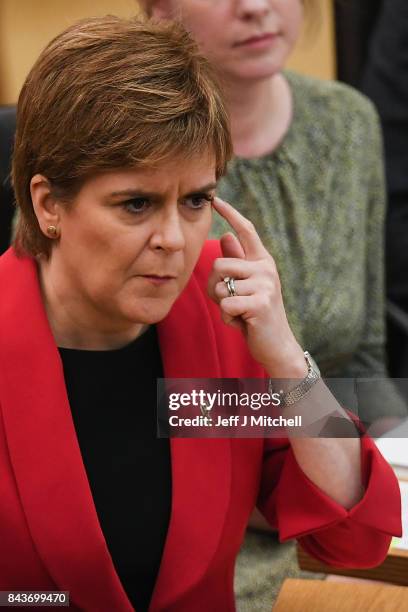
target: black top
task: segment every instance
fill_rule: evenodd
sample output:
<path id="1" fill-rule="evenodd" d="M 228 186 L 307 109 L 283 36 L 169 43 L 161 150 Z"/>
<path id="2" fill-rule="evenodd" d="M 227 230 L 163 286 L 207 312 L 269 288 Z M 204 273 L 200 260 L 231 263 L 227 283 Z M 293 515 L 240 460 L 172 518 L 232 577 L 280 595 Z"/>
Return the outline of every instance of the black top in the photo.
<path id="1" fill-rule="evenodd" d="M 117 350 L 99 351 L 60 349 L 69 401 L 83 459 L 99 520 L 118 575 L 131 602 L 138 612 L 147 611 L 157 576 L 169 523 L 171 504 L 171 466 L 169 440 L 156 438 L 156 378 L 163 377 L 156 327 L 151 326 L 147 331 L 126 347 Z"/>
<path id="2" fill-rule="evenodd" d="M 370 49 L 361 88 L 375 103 L 380 114 L 384 135 L 389 203 L 387 214 L 386 237 L 386 276 L 388 297 L 407 312 L 408 308 L 408 125 L 408 4 L 406 0 L 383 0 L 382 9 L 371 40 Z M 400 361 L 402 356 L 401 351 L 395 357 Z M 407 376 L 399 372 L 393 376 Z"/>

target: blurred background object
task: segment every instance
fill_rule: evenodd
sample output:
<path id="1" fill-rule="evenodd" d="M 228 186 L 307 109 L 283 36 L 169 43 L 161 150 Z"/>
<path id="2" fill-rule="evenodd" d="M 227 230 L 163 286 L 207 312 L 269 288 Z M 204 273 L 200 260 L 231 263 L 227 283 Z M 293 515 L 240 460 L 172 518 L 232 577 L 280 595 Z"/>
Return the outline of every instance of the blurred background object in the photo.
<path id="1" fill-rule="evenodd" d="M 361 76 L 366 63 L 372 32 L 378 18 L 383 0 L 337 0 L 334 4 L 334 14 L 336 45 L 337 75 L 338 79 L 358 88 L 361 81 Z"/>
<path id="2" fill-rule="evenodd" d="M 11 107 L 0 107 L 0 254 L 7 249 L 10 239 L 12 219 L 14 212 L 13 201 L 14 199 L 9 177 L 12 146 L 15 128 L 15 109 L 12 105 Z"/>
<path id="3" fill-rule="evenodd" d="M 376 23 L 373 28 L 366 59 L 361 76 L 360 89 L 373 100 L 380 115 L 384 137 L 388 199 L 388 210 L 386 228 L 386 268 L 388 307 L 388 339 L 389 367 L 393 377 L 408 377 L 408 3 L 404 0 L 382 0 Z"/>
<path id="4" fill-rule="evenodd" d="M 102 16 L 106 14 L 117 14 L 123 16 L 130 16 L 136 12 L 136 0 L 72 0 L 68 2 L 61 0 L 42 0 L 38 2 L 33 2 L 29 0 L 1 0 L 0 5 L 0 104 L 12 104 L 16 103 L 19 91 L 29 70 L 41 51 L 50 40 L 69 25 L 78 19 L 94 16 Z"/>
<path id="5" fill-rule="evenodd" d="M 337 51 L 338 78 L 358 88 L 374 101 L 380 116 L 384 137 L 388 203 L 386 226 L 386 259 L 387 321 L 387 351 L 390 376 L 397 378 L 408 378 L 408 2 L 404 0 L 348 0 L 336 3 L 335 12 Z"/>

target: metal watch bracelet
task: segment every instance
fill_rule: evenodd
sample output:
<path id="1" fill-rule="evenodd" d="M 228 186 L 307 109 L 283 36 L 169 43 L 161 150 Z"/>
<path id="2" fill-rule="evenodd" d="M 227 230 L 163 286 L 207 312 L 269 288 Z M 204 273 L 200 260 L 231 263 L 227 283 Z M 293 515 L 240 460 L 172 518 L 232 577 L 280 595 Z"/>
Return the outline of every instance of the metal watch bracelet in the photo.
<path id="1" fill-rule="evenodd" d="M 283 407 L 295 404 L 297 402 L 303 398 L 321 377 L 320 371 L 316 363 L 307 350 L 304 354 L 308 369 L 308 374 L 297 386 L 285 393 L 280 393 L 280 406 Z M 269 384 L 269 392 L 272 393 L 272 382 L 270 379 Z"/>

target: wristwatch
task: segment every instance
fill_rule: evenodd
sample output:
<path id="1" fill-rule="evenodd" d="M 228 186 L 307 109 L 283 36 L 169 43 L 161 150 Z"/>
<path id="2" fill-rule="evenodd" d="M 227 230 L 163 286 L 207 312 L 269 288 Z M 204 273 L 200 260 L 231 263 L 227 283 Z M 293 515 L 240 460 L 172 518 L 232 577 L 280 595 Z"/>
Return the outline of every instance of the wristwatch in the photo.
<path id="1" fill-rule="evenodd" d="M 308 392 L 321 377 L 320 371 L 315 361 L 307 350 L 304 355 L 308 368 L 308 374 L 298 385 L 289 391 L 284 393 L 280 393 L 280 406 L 283 407 L 295 404 L 297 402 L 305 396 Z"/>

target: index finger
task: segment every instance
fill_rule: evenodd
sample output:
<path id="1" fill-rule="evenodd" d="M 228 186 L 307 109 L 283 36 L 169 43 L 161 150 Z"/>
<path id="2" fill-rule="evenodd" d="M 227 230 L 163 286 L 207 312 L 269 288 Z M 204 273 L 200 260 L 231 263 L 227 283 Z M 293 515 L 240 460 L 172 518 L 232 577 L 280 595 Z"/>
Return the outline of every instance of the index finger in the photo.
<path id="1" fill-rule="evenodd" d="M 215 196 L 213 203 L 215 209 L 229 224 L 236 233 L 238 239 L 244 251 L 245 255 L 248 260 L 256 260 L 265 256 L 267 252 L 252 222 L 245 217 L 237 210 L 228 203 Z"/>

